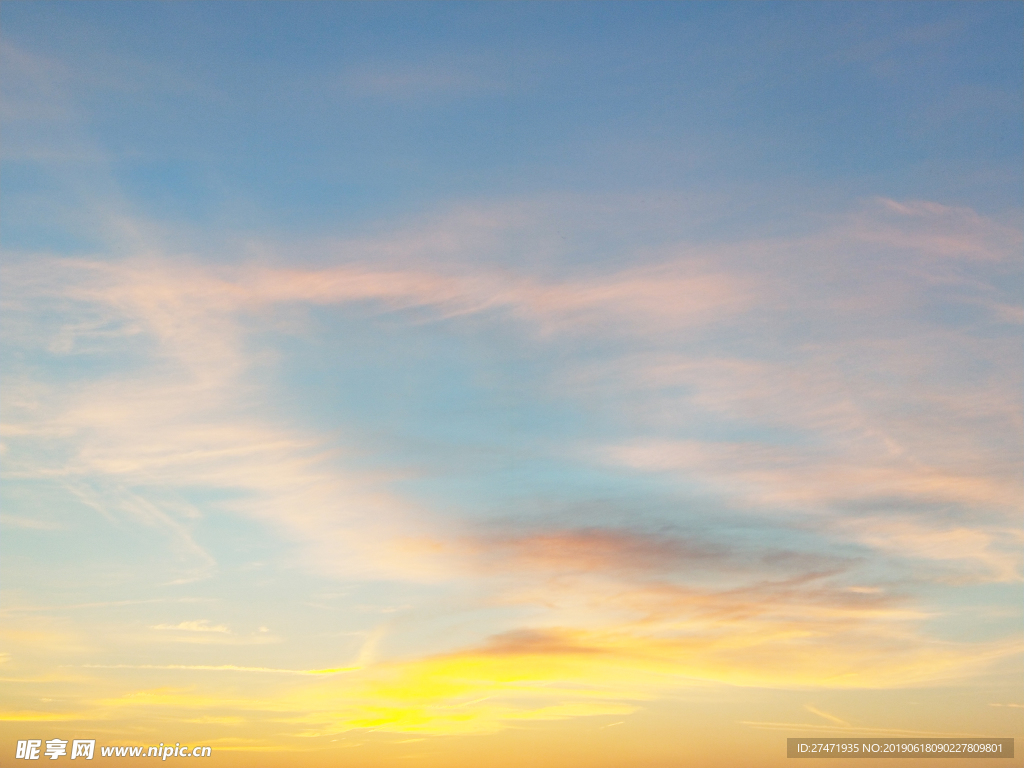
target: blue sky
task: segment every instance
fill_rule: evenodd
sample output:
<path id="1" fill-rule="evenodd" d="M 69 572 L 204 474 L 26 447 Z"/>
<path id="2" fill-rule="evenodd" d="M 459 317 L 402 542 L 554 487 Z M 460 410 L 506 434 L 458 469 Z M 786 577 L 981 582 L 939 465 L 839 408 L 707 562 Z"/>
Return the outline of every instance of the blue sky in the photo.
<path id="1" fill-rule="evenodd" d="M 1021 298 L 1024 11 L 1018 3 L 3 3 L 3 399 L 3 542 L 5 739 L 23 739 L 27 722 L 129 738 L 204 740 L 227 766 L 258 752 L 269 764 L 296 749 L 314 766 L 352 746 L 372 761 L 456 765 L 468 755 L 548 755 L 553 764 L 676 763 L 670 713 L 688 713 L 708 764 L 741 765 L 785 734 L 974 734 L 1022 737 L 1022 529 Z M 722 754 L 705 732 L 737 746 Z"/>
<path id="2" fill-rule="evenodd" d="M 417 8 L 390 4 L 256 5 L 240 9 L 212 4 L 65 7 L 13 3 L 5 14 L 7 38 L 40 54 L 59 54 L 68 71 L 60 85 L 72 103 L 61 105 L 86 130 L 61 154 L 85 167 L 104 162 L 144 213 L 235 231 L 274 228 L 322 231 L 423 209 L 442 199 L 529 195 L 549 191 L 693 193 L 726 196 L 744 215 L 717 214 L 706 226 L 765 226 L 782 198 L 855 198 L 878 193 L 880 181 L 893 198 L 920 197 L 927 190 L 1001 211 L 1021 198 L 1019 175 L 1012 171 L 1022 138 L 1016 109 L 1021 87 L 1009 60 L 1018 55 L 1013 4 L 960 5 L 724 4 L 455 4 Z M 7 128 L 10 184 L 46 185 L 34 164 L 10 162 L 38 151 L 59 125 L 39 130 L 30 111 Z"/>

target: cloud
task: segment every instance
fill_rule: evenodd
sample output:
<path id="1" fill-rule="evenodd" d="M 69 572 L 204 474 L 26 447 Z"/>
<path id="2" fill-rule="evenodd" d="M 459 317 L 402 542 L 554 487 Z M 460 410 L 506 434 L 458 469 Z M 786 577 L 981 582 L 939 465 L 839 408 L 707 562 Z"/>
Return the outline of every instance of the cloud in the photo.
<path id="1" fill-rule="evenodd" d="M 180 498 L 183 486 L 233 490 L 241 495 L 232 503 L 251 514 L 323 542 L 324 520 L 332 520 L 327 536 L 337 552 L 354 536 L 353 521 L 366 514 L 359 540 L 365 542 L 375 528 L 381 539 L 394 538 L 380 529 L 390 523 L 407 532 L 417 527 L 396 522 L 401 507 L 383 493 L 325 467 L 322 437 L 301 435 L 251 416 L 262 395 L 243 380 L 253 363 L 245 356 L 238 297 L 245 293 L 200 270 L 175 271 L 167 264 L 153 261 L 116 268 L 101 263 L 67 262 L 48 279 L 31 269 L 20 271 L 21 286 L 42 300 L 64 304 L 63 315 L 75 321 L 82 306 L 101 317 L 103 328 L 131 326 L 131 335 L 99 333 L 76 322 L 77 335 L 66 345 L 72 355 L 82 343 L 94 354 L 130 354 L 142 336 L 154 343 L 146 352 L 140 349 L 135 372 L 79 383 L 74 389 L 15 378 L 4 430 L 5 439 L 18 445 L 17 459 L 9 464 L 9 476 L 53 479 L 102 514 L 122 514 L 166 531 L 201 573 L 209 573 L 214 561 L 193 539 L 191 529 L 202 512 Z M 351 543 L 347 562 L 355 568 L 371 568 L 372 553 Z M 45 454 L 43 446 L 63 445 L 63 452 Z M 33 312 L 16 301 L 7 311 Z M 30 348 L 39 342 L 31 337 L 18 340 Z"/>
<path id="2" fill-rule="evenodd" d="M 353 66 L 343 71 L 336 81 L 336 87 L 344 93 L 355 96 L 407 102 L 411 100 L 431 99 L 434 104 L 438 98 L 455 98 L 499 94 L 507 90 L 507 86 L 498 78 L 487 76 L 479 67 L 473 68 L 423 63 L 401 67 L 379 63 L 368 66 Z"/>
<path id="3" fill-rule="evenodd" d="M 865 465 L 831 456 L 810 458 L 803 452 L 789 451 L 755 443 L 713 443 L 694 441 L 646 441 L 610 448 L 610 460 L 634 468 L 649 471 L 681 470 L 714 485 L 719 492 L 728 487 L 735 494 L 771 508 L 783 505 L 834 505 L 874 499 L 897 499 L 957 503 L 1007 509 L 1016 501 L 1017 491 L 1011 479 L 993 479 L 952 474 L 899 459 Z"/>
<path id="4" fill-rule="evenodd" d="M 356 573 L 437 569 L 437 561 L 411 561 L 406 545 L 423 526 L 413 519 L 411 506 L 326 464 L 322 437 L 297 433 L 250 417 L 263 395 L 251 378 L 260 361 L 246 353 L 249 319 L 275 305 L 369 302 L 388 312 L 424 306 L 443 318 L 497 311 L 528 322 L 543 333 L 601 327 L 678 329 L 702 324 L 743 307 L 743 292 L 724 274 L 708 274 L 697 265 L 682 263 L 617 273 L 606 278 L 550 283 L 488 271 L 469 275 L 350 266 L 310 270 L 261 267 L 210 267 L 149 257 L 119 262 L 73 260 L 24 262 L 5 268 L 8 284 L 20 286 L 5 310 L 20 321 L 47 308 L 63 320 L 40 340 L 37 327 L 23 321 L 11 341 L 31 350 L 42 342 L 53 354 L 120 354 L 137 361 L 134 372 L 82 383 L 73 390 L 15 377 L 4 433 L 29 460 L 11 465 L 12 476 L 57 478 L 76 496 L 102 513 L 115 509 L 168 532 L 194 562 L 195 574 L 209 573 L 214 561 L 192 540 L 188 518 L 199 514 L 195 508 L 132 489 L 142 486 L 171 489 L 183 483 L 239 491 L 248 498 L 230 503 L 250 515 L 279 525 L 325 551 L 321 562 L 344 563 Z M 40 440 L 63 443 L 67 452 L 58 464 L 39 464 Z"/>
<path id="5" fill-rule="evenodd" d="M 491 654 L 499 656 L 562 655 L 572 655 L 602 653 L 601 649 L 575 641 L 570 633 L 548 630 L 522 629 L 509 631 L 491 637 L 478 653 Z"/>
<path id="6" fill-rule="evenodd" d="M 648 533 L 633 530 L 595 527 L 572 529 L 542 527 L 537 530 L 526 532 L 508 531 L 466 539 L 462 543 L 484 560 L 479 567 L 484 568 L 507 569 L 513 572 L 528 570 L 547 572 L 614 573 L 662 573 L 680 570 L 689 572 L 710 566 L 721 565 L 733 554 L 724 547 L 695 537 L 685 538 L 668 532 Z"/>
<path id="7" fill-rule="evenodd" d="M 859 725 L 854 726 L 835 724 L 823 725 L 819 723 L 791 723 L 752 721 L 742 721 L 742 724 L 759 729 L 781 731 L 792 733 L 812 733 L 822 738 L 828 734 L 842 734 L 841 737 L 852 738 L 860 737 L 885 738 L 984 738 L 983 733 L 954 733 L 946 730 L 938 731 L 927 731 L 903 729 L 882 728 Z"/>
<path id="8" fill-rule="evenodd" d="M 1007 654 L 1020 652 L 1019 645 L 957 646 L 901 646 L 899 637 L 875 639 L 869 633 L 852 635 L 846 642 L 785 626 L 772 633 L 722 632 L 712 637 L 691 634 L 681 625 L 676 635 L 645 633 L 633 627 L 602 631 L 571 630 L 566 628 L 521 630 L 498 635 L 477 648 L 415 660 L 384 664 L 290 694 L 288 710 L 302 702 L 301 723 L 337 730 L 368 728 L 401 733 L 447 734 L 492 732 L 522 722 L 584 716 L 628 714 L 645 702 L 686 688 L 715 682 L 789 688 L 917 685 L 954 676 Z"/>
<path id="9" fill-rule="evenodd" d="M 0 721 L 19 722 L 63 722 L 102 719 L 80 712 L 67 712 L 63 713 L 50 711 L 28 710 L 9 710 L 0 712 Z"/>
<path id="10" fill-rule="evenodd" d="M 1009 516 L 1021 493 L 1013 477 L 991 478 L 949 473 L 895 456 L 867 464 L 855 456 L 817 454 L 756 444 L 727 444 L 690 441 L 649 441 L 607 449 L 610 462 L 648 472 L 672 472 L 698 481 L 768 515 L 773 510 L 800 510 L 820 516 L 805 523 L 827 536 L 839 537 L 897 557 L 937 561 L 972 578 L 996 581 L 1020 581 L 1022 560 L 1014 544 L 1024 538 Z M 925 509 L 954 504 L 968 509 L 997 510 L 1006 514 L 989 521 L 962 516 L 959 523 L 930 520 L 918 511 L 923 504 Z M 884 515 L 869 512 L 873 508 L 888 509 Z"/>
<path id="11" fill-rule="evenodd" d="M 805 705 L 804 708 L 808 711 L 819 716 L 828 721 L 837 725 L 846 727 L 850 725 L 845 721 L 828 713 L 824 712 L 809 705 Z"/>
<path id="12" fill-rule="evenodd" d="M 377 550 L 378 568 L 411 567 L 408 543 L 433 534 L 412 522 L 409 504 L 325 465 L 322 438 L 250 418 L 262 395 L 252 376 L 262 361 L 247 350 L 247 340 L 278 307 L 358 303 L 373 312 L 427 309 L 439 318 L 512 321 L 555 342 L 583 334 L 608 342 L 616 337 L 671 349 L 689 338 L 687 331 L 730 330 L 742 318 L 749 338 L 758 339 L 757 317 L 792 296 L 779 292 L 778 275 L 764 276 L 739 262 L 745 251 L 796 274 L 815 250 L 859 243 L 912 243 L 911 252 L 942 252 L 932 239 L 936 227 L 956 233 L 959 255 L 990 253 L 990 262 L 1016 242 L 1014 232 L 970 211 L 926 202 L 879 199 L 832 232 L 796 242 L 731 244 L 721 249 L 670 247 L 660 263 L 556 280 L 491 266 L 471 267 L 460 262 L 467 248 L 492 247 L 506 231 L 527 226 L 537 212 L 520 204 L 503 211 L 462 210 L 448 224 L 470 221 L 469 236 L 431 224 L 423 231 L 330 246 L 348 251 L 345 265 L 305 268 L 260 265 L 214 266 L 153 256 L 122 261 L 33 261 L 4 267 L 9 284 L 18 286 L 6 306 L 17 319 L 47 306 L 65 318 L 44 342 L 57 354 L 132 352 L 142 365 L 133 378 L 92 381 L 72 396 L 58 390 L 42 411 L 40 382 L 14 382 L 5 436 L 23 441 L 57 436 L 78 445 L 72 461 L 34 473 L 58 473 L 80 498 L 100 509 L 112 505 L 170 532 L 208 569 L 211 561 L 189 537 L 186 507 L 173 512 L 128 489 L 131 484 L 156 482 L 170 487 L 187 474 L 191 482 L 242 491 L 250 499 L 233 503 L 326 548 L 340 546 L 362 567 L 368 566 L 365 546 L 345 543 L 357 526 L 393 543 Z M 681 471 L 761 505 L 833 505 L 894 498 L 1000 509 L 1015 509 L 1019 483 L 1006 469 L 1007 422 L 1021 421 L 1012 386 L 993 377 L 988 382 L 919 391 L 915 415 L 908 419 L 902 393 L 877 377 L 882 360 L 900 375 L 941 374 L 939 353 L 951 343 L 960 360 L 999 360 L 1001 346 L 947 336 L 928 346 L 872 342 L 799 344 L 799 335 L 786 345 L 799 351 L 793 362 L 665 351 L 638 360 L 632 355 L 607 357 L 599 386 L 642 393 L 647 407 L 673 408 L 683 418 L 732 420 L 767 428 L 797 429 L 813 438 L 807 448 L 751 441 L 640 438 L 606 449 L 604 456 L 629 467 Z M 85 476 L 116 482 L 99 502 Z M 38 330 L 24 324 L 22 344 L 38 344 Z M 960 423 L 956 444 L 942 436 L 952 419 Z M 841 314 L 861 304 L 833 294 Z M 360 254 L 395 263 L 385 268 L 358 261 Z M 437 570 L 439 560 L 420 557 L 420 569 Z M 821 311 L 813 302 L 799 309 L 812 319 Z M 686 398 L 664 399 L 682 386 L 690 389 Z M 594 555 L 600 542 L 575 542 Z M 355 515 L 338 514 L 337 498 Z"/>
<path id="13" fill-rule="evenodd" d="M 8 515 L 2 515 L 0 518 L 0 525 L 29 530 L 47 531 L 62 530 L 64 526 L 55 522 Z"/>
<path id="14" fill-rule="evenodd" d="M 183 665 L 179 664 L 159 665 L 109 665 L 87 664 L 82 667 L 90 669 L 123 669 L 146 670 L 169 670 L 227 672 L 234 672 L 268 674 L 303 675 L 332 675 L 352 671 L 358 667 L 345 667 L 307 670 L 260 667 L 252 667 L 233 665 Z"/>
<path id="15" fill-rule="evenodd" d="M 159 630 L 167 630 L 189 632 L 212 632 L 230 634 L 230 630 L 224 625 L 211 625 L 208 620 L 200 620 L 198 621 L 184 621 L 175 625 L 162 624 L 153 626 L 152 629 Z"/>
<path id="16" fill-rule="evenodd" d="M 1017 260 L 1024 242 L 1020 230 L 997 222 L 966 207 L 949 206 L 929 201 L 915 200 L 901 202 L 885 198 L 876 198 L 874 206 L 866 213 L 854 217 L 855 226 L 853 233 L 860 241 L 892 249 L 906 249 L 940 257 L 952 257 L 993 261 Z"/>
<path id="17" fill-rule="evenodd" d="M 976 578 L 1000 582 L 1018 582 L 1024 580 L 1021 570 L 1020 544 L 1024 541 L 1024 532 L 1011 528 L 987 530 L 963 526 L 953 527 L 942 527 L 914 520 L 868 517 L 840 524 L 848 530 L 856 540 L 869 545 L 880 551 L 894 553 L 904 557 L 943 562 L 956 561 L 964 571 L 973 566 L 979 571 Z"/>
<path id="18" fill-rule="evenodd" d="M 1016 640 L 949 643 L 929 634 L 934 607 L 882 578 L 892 560 L 951 582 L 1018 579 L 1020 555 L 1000 542 L 1019 542 L 1020 362 L 1014 339 L 992 329 L 1017 306 L 996 278 L 1012 271 L 1013 236 L 983 217 L 940 206 L 882 201 L 805 238 L 698 245 L 677 241 L 580 269 L 561 263 L 545 269 L 499 249 L 534 222 L 531 206 L 465 210 L 419 229 L 320 245 L 316 256 L 207 264 L 149 249 L 149 255 L 119 260 L 30 258 L 5 265 L 5 343 L 19 351 L 5 367 L 5 476 L 59 484 L 105 516 L 162 530 L 185 562 L 184 577 L 210 575 L 217 566 L 195 532 L 202 517 L 227 512 L 263 523 L 297 545 L 303 567 L 318 574 L 364 582 L 386 579 L 437 587 L 451 613 L 476 626 L 474 639 L 444 636 L 437 653 L 367 640 L 357 657 L 290 673 L 284 664 L 139 665 L 140 670 L 277 673 L 286 681 L 253 697 L 146 689 L 138 696 L 112 695 L 96 706 L 109 714 L 140 706 L 227 716 L 268 707 L 313 730 L 371 728 L 403 733 L 481 733 L 524 721 L 631 712 L 646 702 L 697 684 L 828 688 L 921 685 L 967 677 L 1022 649 Z M 433 322 L 454 336 L 499 327 L 552 359 L 539 395 L 605 426 L 596 431 L 545 434 L 545 460 L 595 467 L 635 491 L 637 473 L 657 472 L 677 484 L 642 483 L 689 510 L 697 497 L 717 500 L 663 527 L 641 510 L 628 523 L 571 525 L 556 516 L 530 525 L 471 524 L 447 502 L 430 504 L 389 484 L 395 472 L 360 472 L 334 434 L 288 423 L 265 383 L 278 364 L 267 334 L 313 334 L 292 312 L 329 306 L 409 325 Z M 268 632 L 239 637 L 210 622 L 157 623 L 149 634 L 214 645 L 277 642 Z M 721 508 L 743 521 L 745 537 L 710 536 Z M 100 361 L 72 381 L 45 358 Z M 433 626 L 422 608 L 394 617 L 402 628 Z M 777 544 L 804 535 L 800 548 Z"/>
<path id="19" fill-rule="evenodd" d="M 8 74 L 0 105 L 0 117 L 9 125 L 24 121 L 66 121 L 70 116 L 62 99 L 55 98 L 58 92 L 57 82 L 67 77 L 69 73 L 62 65 L 14 45 L 5 39 L 0 46 L 0 61 Z"/>

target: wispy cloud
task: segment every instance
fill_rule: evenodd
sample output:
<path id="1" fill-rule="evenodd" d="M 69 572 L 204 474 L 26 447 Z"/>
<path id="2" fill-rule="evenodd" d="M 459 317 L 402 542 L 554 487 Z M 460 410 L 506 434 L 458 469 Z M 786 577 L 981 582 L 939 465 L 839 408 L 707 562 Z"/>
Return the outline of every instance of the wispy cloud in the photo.
<path id="1" fill-rule="evenodd" d="M 508 90 L 508 85 L 498 77 L 484 73 L 479 66 L 447 64 L 433 64 L 426 62 L 399 66 L 379 63 L 349 67 L 338 76 L 334 87 L 345 95 L 406 101 L 417 99 L 431 99 L 434 104 L 437 99 L 499 94 Z"/>
<path id="2" fill-rule="evenodd" d="M 130 367 L 67 385 L 30 363 L 13 370 L 2 435 L 13 456 L 7 476 L 59 483 L 102 514 L 161 529 L 190 560 L 184 577 L 210 575 L 216 566 L 194 534 L 195 521 L 215 510 L 236 512 L 280 531 L 300 546 L 307 569 L 332 576 L 441 584 L 472 578 L 475 606 L 508 609 L 488 638 L 462 650 L 397 658 L 368 640 L 354 663 L 326 666 L 330 686 L 284 694 L 278 704 L 311 728 L 377 728 L 402 732 L 487 732 L 517 721 L 622 713 L 694 681 L 776 687 L 867 687 L 928 684 L 967 675 L 1021 649 L 1016 641 L 948 642 L 931 637 L 924 627 L 931 614 L 911 596 L 881 588 L 870 564 L 893 560 L 938 563 L 944 579 L 1015 580 L 1020 572 L 1010 519 L 1021 493 L 1014 459 L 1021 420 L 1014 384 L 1021 371 L 1002 338 L 985 334 L 998 313 L 965 322 L 930 319 L 928 306 L 986 302 L 1014 307 L 984 270 L 1007 267 L 1014 235 L 976 215 L 939 206 L 881 201 L 812 238 L 706 246 L 678 243 L 647 252 L 638 266 L 556 275 L 466 256 L 530 219 L 528 207 L 486 217 L 470 237 L 441 229 L 333 245 L 334 263 L 281 266 L 271 260 L 215 266 L 155 255 L 124 260 L 25 260 L 5 267 L 5 312 L 15 320 L 7 343 L 57 356 L 119 355 Z M 261 332 L 311 333 L 277 320 L 281 311 L 333 305 L 419 324 L 429 320 L 467 329 L 498 326 L 563 355 L 549 382 L 613 424 L 621 439 L 554 440 L 562 460 L 673 477 L 747 517 L 753 543 L 727 546 L 684 525 L 569 525 L 557 519 L 509 528 L 474 524 L 401 495 L 386 480 L 355 471 L 324 433 L 296 428 L 276 414 L 262 380 L 276 358 L 255 342 Z M 204 645 L 278 643 L 269 632 L 236 637 L 225 624 L 185 620 L 152 625 L 151 633 Z M 154 693 L 147 706 L 231 709 L 223 700 Z M 271 664 L 182 664 L 181 669 L 315 674 Z M 788 530 L 814 536 L 820 556 L 777 545 Z M 185 487 L 217 493 L 205 507 L 186 500 Z M 845 279 L 865 264 L 875 271 L 869 279 Z M 862 316 L 867 326 L 851 336 L 849 318 Z M 838 255 L 816 268 L 821 250 Z M 934 218 L 949 231 L 937 242 Z M 932 372 L 956 369 L 934 385 Z"/>
<path id="3" fill-rule="evenodd" d="M 235 672 L 269 674 L 300 675 L 333 675 L 351 671 L 359 667 L 346 667 L 304 670 L 261 667 L 250 667 L 234 665 L 127 665 L 123 664 L 109 665 L 88 664 L 81 667 L 89 669 L 126 669 L 149 670 L 175 670 L 190 671 Z"/>
<path id="4" fill-rule="evenodd" d="M 212 632 L 230 634 L 228 627 L 224 625 L 211 625 L 208 620 L 200 620 L 198 621 L 184 621 L 174 625 L 166 624 L 155 625 L 151 629 L 160 630 L 167 630 L 187 632 Z"/>
<path id="5" fill-rule="evenodd" d="M 899 201 L 879 197 L 869 211 L 854 217 L 853 235 L 863 242 L 886 247 L 889 251 L 905 249 L 929 255 L 994 261 L 1017 260 L 1024 242 L 1021 231 L 980 215 L 970 208 L 949 206 L 925 200 Z"/>
<path id="6" fill-rule="evenodd" d="M 848 727 L 849 723 L 833 715 L 829 714 L 809 705 L 805 705 L 805 709 L 813 714 L 817 715 L 830 722 L 840 726 Z"/>
<path id="7" fill-rule="evenodd" d="M 652 266 L 556 282 L 494 269 L 450 271 L 399 267 L 384 270 L 359 262 L 314 269 L 255 267 L 208 267 L 153 258 L 116 263 L 69 261 L 8 267 L 8 281 L 21 287 L 7 305 L 14 313 L 30 311 L 24 301 L 73 302 L 75 313 L 46 343 L 54 350 L 133 348 L 153 340 L 136 386 L 126 392 L 122 380 L 98 381 L 40 412 L 37 386 L 13 387 L 15 405 L 4 430 L 9 439 L 61 435 L 91 436 L 72 462 L 40 472 L 62 474 L 85 500 L 93 492 L 74 477 L 119 478 L 119 507 L 168 528 L 201 557 L 179 518 L 127 490 L 127 482 L 172 482 L 186 472 L 193 482 L 244 489 L 263 500 L 246 503 L 251 512 L 287 507 L 312 511 L 277 520 L 313 539 L 324 516 L 315 512 L 341 493 L 377 521 L 402 518 L 402 503 L 376 490 L 318 469 L 320 437 L 296 434 L 241 416 L 260 396 L 249 375 L 256 361 L 246 353 L 247 320 L 266 306 L 363 302 L 390 311 L 429 307 L 441 317 L 502 313 L 545 334 L 580 333 L 678 343 L 680 331 L 764 311 L 776 301 L 774 277 L 758 289 L 757 272 L 728 266 L 746 248 L 762 254 L 783 253 L 781 264 L 793 261 L 792 252 L 836 245 L 842 237 L 894 247 L 895 231 L 911 251 L 1005 260 L 1020 234 L 968 211 L 922 202 L 881 201 L 836 230 L 809 243 L 732 245 L 713 260 L 705 249 Z M 762 504 L 853 503 L 891 497 L 1012 509 L 1019 494 L 1017 479 L 976 451 L 999 431 L 980 432 L 973 427 L 1021 417 L 1009 390 L 981 390 L 976 399 L 925 392 L 935 409 L 959 408 L 973 454 L 967 465 L 961 455 L 926 457 L 950 442 L 936 439 L 928 422 L 881 421 L 892 413 L 878 410 L 879 398 L 895 394 L 861 371 L 858 393 L 851 390 L 845 361 L 835 364 L 835 347 L 802 347 L 802 361 L 789 364 L 744 358 L 659 357 L 638 367 L 629 356 L 623 360 L 646 392 L 689 386 L 686 408 L 706 418 L 744 418 L 767 427 L 805 430 L 820 444 L 800 451 L 757 442 L 716 443 L 688 440 L 641 440 L 611 448 L 606 456 L 633 467 L 682 470 L 742 490 Z M 902 345 L 865 347 L 859 357 L 899 360 Z M 465 243 L 445 238 L 420 244 L 433 254 L 448 247 L 457 263 Z M 937 225 L 955 232 L 959 246 L 951 250 L 930 240 Z M 402 259 L 416 261 L 415 246 L 401 246 Z M 517 225 L 521 211 L 493 229 Z M 84 325 L 79 318 L 83 309 L 97 318 Z M 386 244 L 357 246 L 362 251 L 393 247 Z M 822 451 L 821 437 L 834 443 Z"/>
<path id="8" fill-rule="evenodd" d="M 784 20 L 600 9 L 578 24 L 572 5 L 454 8 L 397 26 L 374 4 L 288 7 L 161 3 L 127 15 L 105 5 L 26 5 L 3 15 L 4 250 L 0 265 L 0 454 L 4 573 L 0 633 L 2 719 L 13 729 L 53 725 L 107 739 L 167 739 L 237 752 L 288 751 L 298 763 L 443 764 L 502 761 L 528 745 L 542 763 L 750 763 L 739 741 L 789 735 L 940 735 L 942 711 L 965 733 L 1018 714 L 1024 484 L 1023 223 L 1008 144 L 1019 108 L 1018 82 L 991 57 L 1020 54 L 1004 14 L 868 12 L 795 11 Z M 734 104 L 754 74 L 772 93 Z"/>
<path id="9" fill-rule="evenodd" d="M 642 703 L 703 681 L 721 681 L 742 685 L 824 686 L 831 687 L 919 684 L 939 670 L 950 676 L 1020 648 L 990 646 L 969 648 L 950 645 L 899 653 L 897 641 L 867 642 L 867 636 L 824 653 L 809 653 L 807 644 L 785 650 L 783 642 L 794 630 L 776 635 L 723 633 L 714 638 L 697 638 L 690 634 L 641 633 L 638 628 L 591 631 L 549 628 L 512 631 L 494 637 L 478 647 L 421 659 L 383 663 L 360 670 L 326 670 L 307 671 L 251 669 L 255 673 L 320 674 L 323 680 L 276 694 L 257 703 L 243 700 L 214 700 L 183 689 L 152 689 L 101 702 L 108 712 L 127 706 L 158 708 L 170 714 L 186 707 L 194 712 L 252 712 L 269 708 L 296 724 L 337 731 L 368 728 L 398 733 L 447 734 L 492 732 L 519 722 L 552 720 L 589 715 L 619 715 L 633 713 Z M 817 728 L 853 728 L 837 721 Z M 215 671 L 244 671 L 228 665 Z"/>
<path id="10" fill-rule="evenodd" d="M 853 726 L 836 724 L 824 725 L 817 723 L 798 723 L 743 721 L 742 724 L 755 728 L 793 733 L 813 733 L 820 737 L 829 734 L 841 734 L 846 737 L 917 738 L 984 738 L 984 733 L 955 733 L 948 731 L 929 731 L 887 728 L 862 725 Z"/>
<path id="11" fill-rule="evenodd" d="M 59 523 L 50 521 L 34 519 L 8 515 L 4 515 L 0 517 L 0 525 L 29 530 L 48 531 L 62 530 L 64 526 Z"/>

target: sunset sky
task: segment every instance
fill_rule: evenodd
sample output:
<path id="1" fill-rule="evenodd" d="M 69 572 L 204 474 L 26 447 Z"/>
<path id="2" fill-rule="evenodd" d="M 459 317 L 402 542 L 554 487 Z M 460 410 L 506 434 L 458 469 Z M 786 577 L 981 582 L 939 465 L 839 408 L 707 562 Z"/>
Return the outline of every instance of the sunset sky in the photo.
<path id="1" fill-rule="evenodd" d="M 1024 7 L 1021 3 L 4 2 L 0 8 L 2 124 L 0 383 L 0 765 L 11 765 L 18 739 L 96 739 L 98 744 L 210 744 L 209 766 L 355 766 L 629 768 L 784 766 L 787 736 L 988 736 L 1024 739 L 1024 303 Z"/>

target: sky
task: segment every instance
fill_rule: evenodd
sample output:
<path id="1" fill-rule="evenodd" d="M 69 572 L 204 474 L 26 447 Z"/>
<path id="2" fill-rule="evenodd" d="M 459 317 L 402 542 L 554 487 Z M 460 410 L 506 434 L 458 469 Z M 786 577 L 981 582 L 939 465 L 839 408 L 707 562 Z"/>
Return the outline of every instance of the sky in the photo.
<path id="1" fill-rule="evenodd" d="M 7 765 L 21 739 L 95 739 L 98 745 L 211 745 L 210 766 L 540 766 L 618 768 L 785 766 L 786 737 L 1024 737 L 1024 417 L 1022 413 L 1024 210 L 1024 6 L 1014 2 L 614 2 L 4 2 L 0 8 L 2 122 L 0 236 L 0 754 Z"/>

